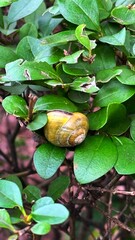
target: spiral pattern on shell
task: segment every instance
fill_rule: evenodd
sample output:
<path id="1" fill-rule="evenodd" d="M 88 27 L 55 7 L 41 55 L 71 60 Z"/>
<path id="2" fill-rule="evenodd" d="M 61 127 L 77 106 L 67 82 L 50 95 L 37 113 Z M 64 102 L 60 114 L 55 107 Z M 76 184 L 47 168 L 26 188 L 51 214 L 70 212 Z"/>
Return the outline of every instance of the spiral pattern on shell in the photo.
<path id="1" fill-rule="evenodd" d="M 68 147 L 75 146 L 83 142 L 87 134 L 89 127 L 89 125 L 87 117 L 83 114 L 78 112 L 72 113 L 56 110 L 55 110 L 47 113 L 48 121 L 44 128 L 44 132 L 46 139 L 54 145 L 61 147 Z"/>

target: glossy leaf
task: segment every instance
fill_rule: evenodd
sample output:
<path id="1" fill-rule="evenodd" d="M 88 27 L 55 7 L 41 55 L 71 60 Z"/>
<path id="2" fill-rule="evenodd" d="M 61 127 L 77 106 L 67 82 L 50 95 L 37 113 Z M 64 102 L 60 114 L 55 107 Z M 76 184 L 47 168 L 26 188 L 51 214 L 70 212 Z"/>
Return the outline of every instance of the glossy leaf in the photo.
<path id="1" fill-rule="evenodd" d="M 46 113 L 39 113 L 35 115 L 33 119 L 27 126 L 28 129 L 32 131 L 38 130 L 39 129 L 43 127 L 47 122 L 47 117 Z"/>
<path id="2" fill-rule="evenodd" d="M 129 9 L 128 6 L 120 6 L 118 7 L 113 9 L 111 14 L 115 21 L 123 25 L 127 25 L 134 24 L 135 22 L 135 9 L 133 8 L 134 9 Z"/>
<path id="3" fill-rule="evenodd" d="M 124 105 L 115 103 L 109 105 L 105 108 L 101 108 L 101 109 L 95 112 L 88 114 L 89 122 L 91 131 L 92 130 L 98 130 L 102 128 L 102 131 L 104 131 L 110 134 L 117 135 L 121 134 L 127 130 L 130 124 L 130 122 L 127 116 L 126 109 Z"/>
<path id="4" fill-rule="evenodd" d="M 71 101 L 64 97 L 55 95 L 46 95 L 48 96 L 43 96 L 37 99 L 36 103 L 34 107 L 34 111 L 36 112 L 37 111 L 54 110 L 58 109 L 56 110 L 63 110 L 71 112 L 75 112 L 77 109 L 77 108 Z"/>
<path id="5" fill-rule="evenodd" d="M 115 77 L 123 84 L 130 85 L 135 85 L 135 71 L 134 71 L 127 67 L 123 66 L 121 66 L 122 73 L 119 75 Z"/>
<path id="6" fill-rule="evenodd" d="M 112 1 L 111 0 L 105 1 L 107 0 L 97 0 L 98 6 L 100 11 L 99 12 L 100 16 L 100 20 L 106 19 L 110 14 L 110 13 L 112 6 Z"/>
<path id="7" fill-rule="evenodd" d="M 105 83 L 109 81 L 117 76 L 121 75 L 122 71 L 122 69 L 112 68 L 113 69 L 108 69 L 102 70 L 98 72 L 97 73 L 96 78 L 97 82 L 100 82 Z"/>
<path id="8" fill-rule="evenodd" d="M 36 62 L 30 61 L 32 62 L 24 61 L 21 59 L 19 59 L 15 61 L 10 63 L 6 64 L 6 77 L 11 81 L 20 81 L 39 80 L 52 79 L 50 78 L 56 79 L 54 78 L 58 79 L 58 77 L 54 69 L 48 64 L 44 62 L 45 63 L 40 62 Z"/>
<path id="9" fill-rule="evenodd" d="M 124 27 L 121 31 L 113 35 L 108 36 L 104 36 L 99 39 L 100 41 L 106 43 L 116 46 L 123 46 L 125 42 L 126 38 L 126 30 Z"/>
<path id="10" fill-rule="evenodd" d="M 113 103 L 120 103 L 124 102 L 128 99 L 133 96 L 135 92 L 135 88 L 133 87 L 124 85 L 117 81 L 115 81 L 113 80 L 104 85 L 100 90 L 97 95 L 94 102 L 94 105 L 97 106 L 103 107 Z"/>
<path id="11" fill-rule="evenodd" d="M 37 199 L 41 198 L 41 196 L 40 189 L 37 187 L 33 185 L 27 185 L 23 190 L 23 194 L 25 194 L 25 198 L 29 203 L 33 203 L 32 202 L 37 200 Z"/>
<path id="12" fill-rule="evenodd" d="M 134 174 L 135 172 L 135 142 L 128 138 L 124 137 L 118 137 L 120 138 L 116 138 L 115 140 L 116 148 L 117 146 L 118 158 L 115 167 L 116 171 L 120 174 L 124 174 L 122 175 L 129 174 Z"/>
<path id="13" fill-rule="evenodd" d="M 29 36 L 36 37 L 37 37 L 38 34 L 37 29 L 35 25 L 31 23 L 27 23 L 23 25 L 20 29 L 19 34 L 21 40 L 23 37 Z"/>
<path id="14" fill-rule="evenodd" d="M 117 151 L 115 146 L 111 139 L 108 137 L 102 136 L 98 135 L 100 136 L 91 136 L 93 137 L 88 136 L 84 142 L 78 147 L 76 148 L 74 158 L 74 170 L 75 176 L 78 182 L 82 184 L 88 183 L 93 181 L 99 178 L 108 172 L 114 165 L 117 159 Z"/>
<path id="15" fill-rule="evenodd" d="M 11 182 L 14 182 L 19 188 L 21 193 L 23 189 L 23 188 L 21 180 L 15 175 L 11 174 L 13 175 L 9 175 L 6 177 L 6 181 L 7 180 Z"/>
<path id="16" fill-rule="evenodd" d="M 51 204 L 44 205 L 37 207 L 39 208 L 33 209 L 32 207 L 32 210 L 31 215 L 33 219 L 37 222 L 46 222 L 50 224 L 58 224 L 63 222 L 68 218 L 69 214 L 68 210 L 62 205 L 58 203 L 53 203 Z"/>
<path id="17" fill-rule="evenodd" d="M 44 0 L 36 0 L 36 3 L 35 0 L 28 0 L 30 1 L 24 0 L 18 0 L 18 1 L 13 3 L 10 8 L 8 14 L 8 19 L 9 23 L 15 22 L 16 21 L 22 18 L 23 18 L 28 15 L 35 11 L 40 5 L 43 1 Z"/>
<path id="18" fill-rule="evenodd" d="M 53 176 L 56 172 L 64 160 L 65 156 L 65 150 L 64 148 L 60 148 L 52 145 L 48 143 L 47 144 L 43 144 L 38 147 L 34 154 L 34 163 L 37 173 L 43 178 L 47 179 Z"/>
<path id="19" fill-rule="evenodd" d="M 11 96 L 9 96 L 4 99 L 2 103 L 2 105 L 6 112 L 8 112 L 8 113 L 21 118 L 25 118 L 23 119 L 27 118 L 28 114 L 28 108 L 25 100 L 23 100 L 25 99 L 19 96 L 13 95 Z"/>
<path id="20" fill-rule="evenodd" d="M 14 231 L 14 227 L 12 226 L 10 216 L 6 209 L 0 209 L 0 227 L 3 228 L 9 229 L 10 231 Z"/>
<path id="21" fill-rule="evenodd" d="M 90 51 L 96 47 L 96 44 L 94 40 L 93 41 L 89 39 L 88 35 L 84 32 L 85 24 L 82 24 L 78 26 L 75 31 L 75 35 L 78 40 L 89 52 L 90 53 L 92 52 Z"/>
<path id="22" fill-rule="evenodd" d="M 51 225 L 49 223 L 45 222 L 38 222 L 38 223 L 34 225 L 31 229 L 32 233 L 36 234 L 37 235 L 44 235 L 50 232 L 51 230 Z"/>
<path id="23" fill-rule="evenodd" d="M 74 90 L 87 93 L 93 93 L 98 91 L 100 89 L 96 86 L 95 77 L 89 78 L 91 77 L 79 77 L 81 78 L 76 78 L 70 86 L 72 90 Z"/>
<path id="24" fill-rule="evenodd" d="M 83 52 L 83 50 L 80 50 L 72 54 L 61 58 L 60 61 L 62 62 L 66 62 L 68 64 L 72 64 L 77 63 L 80 56 Z"/>
<path id="25" fill-rule="evenodd" d="M 18 0 L 1 0 L 0 5 L 0 7 L 4 7 L 9 5 Z"/>
<path id="26" fill-rule="evenodd" d="M 3 208 L 12 208 L 16 206 L 21 207 L 23 207 L 22 203 L 22 199 L 19 187 L 14 183 L 7 180 L 0 180 L 0 207 Z"/>
<path id="27" fill-rule="evenodd" d="M 84 5 L 84 2 L 79 0 L 58 0 L 59 8 L 61 13 L 64 17 L 68 21 L 78 25 L 83 23 L 86 24 L 86 27 L 93 30 L 98 31 L 100 30 L 99 23 L 99 14 L 97 2 L 94 0 L 88 1 L 90 0 L 86 0 Z"/>
<path id="28" fill-rule="evenodd" d="M 52 198 L 54 199 L 52 200 L 57 200 L 63 193 L 69 185 L 70 184 L 70 180 L 68 176 L 61 175 L 63 176 L 60 176 L 50 183 L 47 194 L 49 196 Z"/>
<path id="29" fill-rule="evenodd" d="M 39 199 L 32 205 L 32 211 L 34 212 L 40 208 L 41 208 L 46 205 L 54 204 L 54 200 L 50 197 L 43 197 Z"/>

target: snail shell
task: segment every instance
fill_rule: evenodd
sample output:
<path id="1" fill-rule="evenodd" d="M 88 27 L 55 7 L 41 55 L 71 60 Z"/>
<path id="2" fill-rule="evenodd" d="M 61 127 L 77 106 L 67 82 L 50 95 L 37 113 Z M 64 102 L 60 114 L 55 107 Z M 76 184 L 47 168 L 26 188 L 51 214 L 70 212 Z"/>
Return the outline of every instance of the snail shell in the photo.
<path id="1" fill-rule="evenodd" d="M 75 146 L 83 142 L 87 134 L 89 127 L 89 125 L 87 117 L 83 114 L 78 112 L 72 113 L 56 110 L 55 110 L 47 113 L 48 121 L 44 128 L 44 133 L 47 140 L 53 144 L 60 147 L 66 147 Z"/>

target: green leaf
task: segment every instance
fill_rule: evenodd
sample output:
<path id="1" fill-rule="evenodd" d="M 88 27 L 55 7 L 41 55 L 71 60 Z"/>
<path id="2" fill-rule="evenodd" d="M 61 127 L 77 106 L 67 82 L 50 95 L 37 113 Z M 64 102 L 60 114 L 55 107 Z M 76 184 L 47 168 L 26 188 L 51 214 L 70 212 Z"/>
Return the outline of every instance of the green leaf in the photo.
<path id="1" fill-rule="evenodd" d="M 128 118 L 127 117 L 126 109 L 124 105 L 115 103 L 109 105 L 105 108 L 101 108 L 101 109 L 88 115 L 88 117 L 91 131 L 92 130 L 98 130 L 102 128 L 102 131 L 104 131 L 110 134 L 117 135 L 119 135 L 123 133 L 129 128 L 130 122 Z"/>
<path id="2" fill-rule="evenodd" d="M 98 135 L 100 136 L 87 136 L 86 140 L 78 147 L 75 149 L 74 162 L 74 170 L 75 176 L 78 182 L 82 184 L 88 183 L 93 181 L 99 178 L 108 172 L 114 165 L 117 159 L 117 153 L 116 148 L 114 144 L 109 137 L 102 136 Z"/>
<path id="3" fill-rule="evenodd" d="M 41 208 L 46 205 L 49 206 L 47 205 L 54 204 L 54 200 L 50 197 L 43 197 L 39 199 L 32 205 L 32 210 L 33 212 L 39 209 L 40 208 Z"/>
<path id="4" fill-rule="evenodd" d="M 41 198 L 41 196 L 40 189 L 37 187 L 33 185 L 28 185 L 24 188 L 23 193 L 24 195 L 25 193 L 25 198 L 29 203 L 33 203 L 32 202 L 37 200 L 40 198 Z"/>
<path id="5" fill-rule="evenodd" d="M 107 107 L 108 113 L 107 112 L 108 117 L 107 122 L 102 129 L 102 131 L 104 131 L 108 133 L 108 134 L 115 135 L 120 135 L 127 131 L 130 125 L 130 121 L 127 115 L 125 106 L 121 104 L 112 104 Z"/>
<path id="6" fill-rule="evenodd" d="M 52 66 L 45 62 L 31 62 L 21 60 L 23 59 L 19 59 L 15 61 L 7 64 L 6 67 L 6 76 L 9 81 L 17 81 L 36 80 L 54 79 L 59 79 L 55 71 L 52 67 Z"/>
<path id="7" fill-rule="evenodd" d="M 115 138 L 114 141 L 116 145 L 118 154 L 118 159 L 115 166 L 116 171 L 120 174 L 124 174 L 122 175 L 129 174 L 134 174 L 135 172 L 135 142 L 128 138 L 124 137 L 118 137 L 120 138 Z"/>
<path id="8" fill-rule="evenodd" d="M 19 58 L 18 57 L 16 53 L 11 49 L 9 47 L 5 47 L 0 45 L 0 68 L 4 68 L 6 64 L 15 60 Z"/>
<path id="9" fill-rule="evenodd" d="M 59 224 L 63 222 L 68 218 L 69 214 L 68 210 L 62 205 L 58 203 L 50 202 L 51 198 L 47 197 L 45 197 L 44 196 L 43 201 L 41 197 L 41 199 L 37 200 L 37 202 L 33 205 L 31 215 L 34 220 L 38 222 L 46 222 L 50 224 Z M 43 203 L 44 201 L 44 205 Z"/>
<path id="10" fill-rule="evenodd" d="M 37 173 L 43 178 L 47 179 L 53 176 L 64 160 L 65 156 L 65 150 L 64 148 L 60 148 L 52 145 L 48 143 L 47 144 L 43 144 L 38 147 L 34 154 L 34 163 Z"/>
<path id="11" fill-rule="evenodd" d="M 58 0 L 58 2 L 59 8 L 61 13 L 64 17 L 68 21 L 78 25 L 83 24 L 81 23 L 86 24 L 86 27 L 93 30 L 98 31 L 100 31 L 99 20 L 99 15 L 98 6 L 96 0 L 90 0 L 92 1 L 87 0 L 83 1 L 77 0 Z"/>
<path id="12" fill-rule="evenodd" d="M 9 96 L 5 98 L 2 102 L 2 105 L 5 110 L 10 114 L 17 116 L 17 117 L 26 118 L 28 114 L 28 111 L 27 106 L 25 101 L 22 97 L 14 95 L 13 96 Z"/>
<path id="13" fill-rule="evenodd" d="M 77 111 L 77 108 L 71 101 L 64 97 L 55 95 L 46 95 L 48 96 L 43 96 L 39 98 L 38 99 L 35 104 L 34 109 L 35 113 L 37 111 L 43 111 L 48 110 L 46 111 L 53 110 L 63 110 L 71 112 L 73 112 Z"/>
<path id="14" fill-rule="evenodd" d="M 34 60 L 37 62 L 46 62 L 50 64 L 52 64 L 58 62 L 60 58 L 62 58 L 64 54 L 63 55 L 63 51 L 60 48 L 54 47 L 49 44 L 44 44 L 44 41 L 28 36 L 24 38 L 19 42 L 19 43 L 17 47 L 17 54 L 22 58 L 29 61 Z M 26 48 L 24 52 L 24 47 Z"/>
<path id="15" fill-rule="evenodd" d="M 6 177 L 6 181 L 7 179 L 8 181 L 13 182 L 19 187 L 21 193 L 23 189 L 22 182 L 20 180 L 17 176 L 12 174 L 13 175 L 8 175 L 8 177 Z"/>
<path id="16" fill-rule="evenodd" d="M 96 46 L 96 44 L 94 40 L 93 41 L 89 39 L 89 38 L 85 32 L 84 31 L 85 26 L 87 25 L 84 24 L 82 24 L 78 26 L 75 31 L 75 35 L 78 40 L 89 52 L 91 55 L 91 50 L 95 48 Z"/>
<path id="17" fill-rule="evenodd" d="M 134 142 L 135 142 L 135 119 L 134 116 L 131 122 L 130 130 L 130 134 Z"/>
<path id="18" fill-rule="evenodd" d="M 8 22 L 11 23 L 16 21 L 29 15 L 35 11 L 40 5 L 43 1 L 44 0 L 36 0 L 36 3 L 35 0 L 28 0 L 30 1 L 24 0 L 18 0 L 18 1 L 12 4 L 9 10 L 8 15 Z"/>
<path id="19" fill-rule="evenodd" d="M 117 22 L 123 25 L 127 25 L 134 24 L 135 22 L 135 9 L 133 8 L 134 9 L 129 9 L 128 6 L 120 6 L 115 8 L 114 8 L 111 13 L 111 15 L 114 19 Z"/>
<path id="20" fill-rule="evenodd" d="M 110 13 L 112 6 L 112 1 L 110 0 L 105 1 L 107 0 L 97 0 L 99 10 L 100 20 L 106 19 L 110 14 Z"/>
<path id="21" fill-rule="evenodd" d="M 117 76 L 118 76 L 122 73 L 122 69 L 112 68 L 113 69 L 108 69 L 102 70 L 98 72 L 97 73 L 96 78 L 97 82 L 100 82 L 105 83 L 109 81 Z"/>
<path id="22" fill-rule="evenodd" d="M 0 5 L 0 7 L 4 7 L 9 5 L 18 0 L 1 0 Z"/>
<path id="23" fill-rule="evenodd" d="M 25 118 L 23 119 L 27 118 L 28 114 L 28 110 L 26 102 L 22 97 L 14 95 L 10 96 L 9 96 L 5 98 L 2 102 L 2 105 L 6 112 L 7 111 L 8 113 L 21 118 Z"/>
<path id="24" fill-rule="evenodd" d="M 74 90 L 78 91 L 92 94 L 93 93 L 98 91 L 100 89 L 96 86 L 95 77 L 89 78 L 91 77 L 80 77 L 78 78 L 77 78 L 72 82 L 70 86 L 72 90 Z"/>
<path id="25" fill-rule="evenodd" d="M 116 76 L 116 77 L 122 84 L 131 85 L 135 85 L 135 71 L 134 71 L 127 67 L 123 66 L 120 67 L 120 68 L 122 72 L 120 75 Z"/>
<path id="26" fill-rule="evenodd" d="M 134 4 L 134 0 L 117 0 L 115 4 L 115 6 L 124 5 L 122 6 L 127 6 L 131 4 Z"/>
<path id="27" fill-rule="evenodd" d="M 61 58 L 60 61 L 62 62 L 66 62 L 68 64 L 72 64 L 77 63 L 80 56 L 83 52 L 83 50 L 80 50 L 72 54 Z"/>
<path id="28" fill-rule="evenodd" d="M 20 191 L 19 187 L 14 183 L 7 180 L 0 180 L 0 207 L 3 208 L 14 208 L 15 206 L 22 207 L 23 207 L 21 194 Z"/>
<path id="29" fill-rule="evenodd" d="M 43 46 L 45 45 L 60 46 L 69 42 L 74 41 L 76 40 L 75 31 L 73 30 L 65 30 L 67 31 L 62 31 L 52 35 L 47 36 L 41 39 L 43 40 L 41 41 Z"/>
<path id="30" fill-rule="evenodd" d="M 124 27 L 121 31 L 113 35 L 107 36 L 106 36 L 99 38 L 100 41 L 106 43 L 116 46 L 123 46 L 125 42 L 126 38 L 126 30 Z"/>
<path id="31" fill-rule="evenodd" d="M 39 113 L 35 115 L 33 119 L 27 126 L 28 129 L 32 131 L 38 130 L 39 129 L 43 127 L 47 122 L 47 114 L 45 113 Z"/>
<path id="32" fill-rule="evenodd" d="M 12 234 L 14 235 L 10 235 L 8 238 L 8 240 L 18 240 L 18 234 Z"/>
<path id="33" fill-rule="evenodd" d="M 38 34 L 37 29 L 35 25 L 31 23 L 27 23 L 25 24 L 20 28 L 19 33 L 20 39 L 21 39 L 27 36 L 31 36 L 36 38 Z"/>
<path id="34" fill-rule="evenodd" d="M 8 214 L 7 210 L 3 209 L 0 209 L 0 227 L 3 228 L 9 229 L 10 231 L 14 231 L 15 230 L 11 223 L 11 221 L 9 213 Z"/>
<path id="35" fill-rule="evenodd" d="M 52 198 L 54 199 L 52 200 L 57 200 L 63 193 L 69 185 L 70 184 L 70 180 L 68 176 L 59 176 L 59 177 L 55 179 L 55 180 L 50 183 L 47 194 L 49 196 Z"/>
<path id="36" fill-rule="evenodd" d="M 125 101 L 134 95 L 135 91 L 135 87 L 134 89 L 133 87 L 124 85 L 117 81 L 114 80 L 107 83 L 101 88 L 96 97 L 94 101 L 94 105 L 97 106 L 103 107 L 108 105 L 110 104 L 117 103 L 121 103 Z"/>
<path id="37" fill-rule="evenodd" d="M 51 230 L 51 225 L 49 223 L 45 222 L 40 222 L 36 224 L 31 228 L 32 233 L 33 233 L 37 235 L 44 235 L 50 232 Z"/>

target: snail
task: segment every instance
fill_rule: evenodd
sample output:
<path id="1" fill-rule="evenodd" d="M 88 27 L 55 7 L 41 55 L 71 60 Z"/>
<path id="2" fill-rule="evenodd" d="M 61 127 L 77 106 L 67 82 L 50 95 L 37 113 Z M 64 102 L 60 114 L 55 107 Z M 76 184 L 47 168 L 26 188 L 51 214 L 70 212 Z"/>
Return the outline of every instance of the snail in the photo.
<path id="1" fill-rule="evenodd" d="M 47 140 L 53 144 L 54 145 L 61 147 L 72 147 L 77 145 L 83 142 L 86 137 L 89 127 L 88 119 L 87 118 L 84 114 L 77 112 L 71 113 L 58 110 L 54 110 L 47 113 L 48 120 L 47 123 L 44 128 L 44 134 Z"/>

